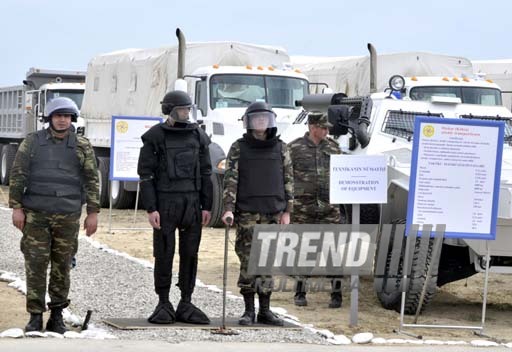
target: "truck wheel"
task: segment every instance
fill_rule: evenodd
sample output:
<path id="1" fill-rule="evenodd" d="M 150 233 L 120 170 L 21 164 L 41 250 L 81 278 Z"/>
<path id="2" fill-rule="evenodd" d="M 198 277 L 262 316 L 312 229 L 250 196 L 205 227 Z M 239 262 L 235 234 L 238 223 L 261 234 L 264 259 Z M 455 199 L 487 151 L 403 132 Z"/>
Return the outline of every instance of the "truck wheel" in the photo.
<path id="1" fill-rule="evenodd" d="M 112 207 L 115 209 L 123 209 L 130 208 L 134 207 L 135 197 L 136 196 L 135 192 L 127 191 L 124 188 L 124 181 L 113 180 L 111 183 L 111 189 Z"/>
<path id="2" fill-rule="evenodd" d="M 109 158 L 99 157 L 97 158 L 98 166 L 99 188 L 99 196 L 100 206 L 103 208 L 109 208 Z"/>
<path id="3" fill-rule="evenodd" d="M 223 225 L 221 218 L 223 214 L 223 179 L 222 175 L 213 172 L 211 178 L 213 186 L 213 200 L 211 214 L 211 218 L 210 223 L 206 226 L 213 227 L 222 227 Z"/>
<path id="4" fill-rule="evenodd" d="M 9 144 L 5 144 L 7 145 L 3 145 L 1 153 L 0 179 L 1 184 L 5 185 L 9 185 L 9 178 L 12 166 L 17 150 L 16 146 Z"/>
<path id="5" fill-rule="evenodd" d="M 415 314 L 418 307 L 423 286 L 425 282 L 427 270 L 429 265 L 434 265 L 431 278 L 428 284 L 426 293 L 422 307 L 422 311 L 427 307 L 437 291 L 437 280 L 439 257 L 434 260 L 432 257 L 433 245 L 434 240 L 432 238 L 422 242 L 421 238 L 417 238 L 412 258 L 410 281 L 407 289 L 405 301 L 405 314 Z M 403 262 L 405 251 L 406 239 L 403 233 L 396 234 L 396 228 L 391 234 L 389 243 L 384 245 L 389 245 L 386 255 L 386 265 L 383 277 L 374 277 L 374 285 L 378 298 L 383 308 L 393 310 L 400 312 L 401 304 L 401 282 L 403 278 Z M 395 252 L 393 246 L 395 236 L 404 236 L 404 238 L 399 249 L 401 253 L 396 274 L 390 274 L 390 266 L 393 252 Z M 405 220 L 392 221 L 395 224 L 404 224 Z M 378 241 L 376 254 L 378 254 L 381 245 Z"/>

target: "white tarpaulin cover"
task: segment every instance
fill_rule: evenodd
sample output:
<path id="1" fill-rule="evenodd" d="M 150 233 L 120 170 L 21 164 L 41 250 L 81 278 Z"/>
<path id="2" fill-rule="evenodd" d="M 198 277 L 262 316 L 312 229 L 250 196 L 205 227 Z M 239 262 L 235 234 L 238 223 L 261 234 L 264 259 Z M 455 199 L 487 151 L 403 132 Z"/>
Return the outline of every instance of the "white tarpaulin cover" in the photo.
<path id="1" fill-rule="evenodd" d="M 292 64 L 303 72 L 309 79 L 310 83 L 327 83 L 334 92 L 342 92 L 350 96 L 364 95 L 369 94 L 370 86 L 370 56 L 338 57 L 321 57 L 291 56 Z M 443 55 L 421 52 L 404 52 L 406 53 L 384 54 L 377 56 L 377 91 L 383 91 L 388 85 L 389 78 L 393 75 L 398 74 L 406 77 L 415 76 L 473 76 L 471 61 L 462 57 Z"/>
<path id="2" fill-rule="evenodd" d="M 478 60 L 472 61 L 472 63 L 475 74 L 481 75 L 485 78 L 490 80 L 499 85 L 503 92 L 502 96 L 503 100 L 503 105 L 512 110 L 512 59 L 502 59 L 500 60 Z"/>
<path id="3" fill-rule="evenodd" d="M 160 102 L 167 91 L 172 90 L 177 76 L 178 46 L 151 49 L 130 49 L 99 55 L 93 58 L 88 64 L 85 95 L 81 112 L 82 116 L 92 122 L 96 120 L 110 120 L 112 115 L 137 116 L 161 116 Z M 196 68 L 217 64 L 224 66 L 262 65 L 267 66 L 272 65 L 280 67 L 283 63 L 290 62 L 290 58 L 284 49 L 280 47 L 266 46 L 233 42 L 211 42 L 207 43 L 187 43 L 185 62 L 185 74 L 192 74 Z"/>

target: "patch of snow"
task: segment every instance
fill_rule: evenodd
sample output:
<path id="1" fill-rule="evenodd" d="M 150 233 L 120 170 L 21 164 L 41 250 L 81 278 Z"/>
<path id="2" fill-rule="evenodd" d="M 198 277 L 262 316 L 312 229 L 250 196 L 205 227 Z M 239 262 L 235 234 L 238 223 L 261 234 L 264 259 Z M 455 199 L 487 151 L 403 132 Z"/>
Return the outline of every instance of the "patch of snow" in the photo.
<path id="1" fill-rule="evenodd" d="M 365 333 L 360 333 L 356 334 L 352 337 L 352 341 L 355 343 L 360 344 L 365 344 L 370 342 L 374 337 L 374 336 L 372 333 L 368 332 L 363 332 Z"/>
<path id="2" fill-rule="evenodd" d="M 1 333 L 0 334 L 0 338 L 20 338 L 24 336 L 24 331 L 20 328 L 13 328 L 5 330 Z"/>

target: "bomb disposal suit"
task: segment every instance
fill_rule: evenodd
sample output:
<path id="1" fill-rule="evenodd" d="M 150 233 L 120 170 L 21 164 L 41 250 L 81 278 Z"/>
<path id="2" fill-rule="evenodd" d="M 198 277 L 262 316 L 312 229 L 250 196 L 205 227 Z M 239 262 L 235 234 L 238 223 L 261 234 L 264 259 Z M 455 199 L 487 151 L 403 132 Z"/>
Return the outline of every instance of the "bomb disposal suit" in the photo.
<path id="1" fill-rule="evenodd" d="M 147 320 L 152 323 L 166 324 L 178 321 L 199 324 L 209 324 L 209 319 L 202 311 L 191 303 L 191 298 L 195 285 L 199 248 L 201 237 L 201 225 L 208 221 L 212 204 L 211 164 L 208 147 L 210 140 L 201 128 L 190 118 L 191 102 L 190 97 L 182 91 L 173 91 L 166 94 L 162 102 L 162 113 L 170 116 L 165 122 L 154 126 L 142 136 L 143 146 L 140 152 L 138 171 L 141 181 L 141 193 L 143 202 L 148 214 L 149 221 L 153 228 L 153 244 L 155 261 L 154 274 L 155 290 L 159 297 L 159 302 L 154 312 Z M 178 286 L 181 292 L 181 298 L 176 313 L 169 299 L 172 272 L 172 266 L 175 249 L 175 229 L 179 230 L 179 254 L 180 258 Z"/>

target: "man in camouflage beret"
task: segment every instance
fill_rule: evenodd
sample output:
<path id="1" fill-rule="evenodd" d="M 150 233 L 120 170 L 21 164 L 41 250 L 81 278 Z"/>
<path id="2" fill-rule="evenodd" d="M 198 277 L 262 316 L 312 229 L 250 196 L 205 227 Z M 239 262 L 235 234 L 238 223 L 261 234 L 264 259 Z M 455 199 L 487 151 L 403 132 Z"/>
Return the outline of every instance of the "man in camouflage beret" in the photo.
<path id="1" fill-rule="evenodd" d="M 342 153 L 337 142 L 327 136 L 332 125 L 329 123 L 327 115 L 317 112 L 311 112 L 308 116 L 308 132 L 302 137 L 296 139 L 288 144 L 292 162 L 294 178 L 294 203 L 291 222 L 301 224 L 340 224 L 340 209 L 338 205 L 331 205 L 329 201 L 330 155 Z M 340 278 L 333 278 L 331 295 L 330 308 L 340 308 L 342 302 Z M 297 306 L 307 306 L 305 284 L 305 277 L 298 278 L 294 301 Z"/>

